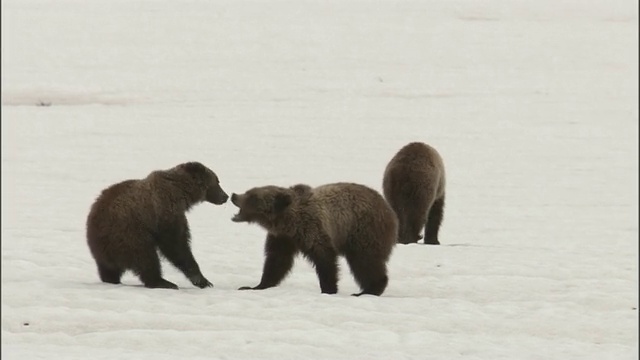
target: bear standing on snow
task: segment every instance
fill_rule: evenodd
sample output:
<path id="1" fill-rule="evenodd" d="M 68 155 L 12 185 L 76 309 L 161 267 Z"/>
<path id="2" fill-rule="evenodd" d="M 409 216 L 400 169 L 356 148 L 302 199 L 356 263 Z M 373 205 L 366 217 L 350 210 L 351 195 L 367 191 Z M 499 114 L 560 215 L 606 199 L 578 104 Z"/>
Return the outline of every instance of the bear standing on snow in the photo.
<path id="1" fill-rule="evenodd" d="M 256 223 L 268 231 L 265 247 L 265 260 L 261 282 L 253 288 L 245 287 L 239 289 L 264 289 L 276 286 L 283 280 L 292 268 L 296 254 L 300 252 L 314 264 L 322 293 L 337 294 L 338 270 L 338 255 L 344 256 L 361 291 L 357 296 L 364 294 L 380 295 L 385 291 L 388 281 L 386 264 L 396 242 L 397 220 L 393 211 L 378 192 L 363 185 L 348 183 L 335 183 L 312 188 L 306 185 L 298 185 L 288 188 L 269 186 L 254 188 L 241 195 L 232 194 L 230 201 L 240 209 L 232 221 Z"/>
<path id="2" fill-rule="evenodd" d="M 412 142 L 403 147 L 390 161 L 385 170 L 383 180 L 383 191 L 385 197 L 398 216 L 399 226 L 398 242 L 405 244 L 415 243 L 423 237 L 419 233 L 425 228 L 424 244 L 439 245 L 438 234 L 443 217 L 445 197 L 445 171 L 442 158 L 434 148 L 426 144 L 418 142 Z"/>
<path id="3" fill-rule="evenodd" d="M 124 271 L 130 270 L 136 273 L 146 288 L 163 288 L 178 289 L 176 285 L 162 278 L 158 249 L 170 262 L 184 273 L 195 286 L 202 288 L 213 286 L 202 274 L 190 248 L 190 231 L 185 213 L 193 206 L 204 201 L 219 205 L 227 202 L 228 196 L 221 188 L 216 174 L 199 162 L 187 162 L 166 170 L 154 171 L 144 179 L 123 181 L 104 189 L 92 206 L 87 219 L 87 242 L 92 255 L 96 262 L 100 279 L 106 283 L 119 284 Z"/>

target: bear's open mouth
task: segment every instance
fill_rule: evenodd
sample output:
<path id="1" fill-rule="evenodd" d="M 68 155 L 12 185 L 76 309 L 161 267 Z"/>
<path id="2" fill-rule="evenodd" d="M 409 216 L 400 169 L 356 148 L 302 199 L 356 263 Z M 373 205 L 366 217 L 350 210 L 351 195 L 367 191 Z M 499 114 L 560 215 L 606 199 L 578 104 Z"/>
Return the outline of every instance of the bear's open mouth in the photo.
<path id="1" fill-rule="evenodd" d="M 231 220 L 234 222 L 241 222 L 245 221 L 243 217 L 240 213 L 238 213 L 234 215 Z"/>

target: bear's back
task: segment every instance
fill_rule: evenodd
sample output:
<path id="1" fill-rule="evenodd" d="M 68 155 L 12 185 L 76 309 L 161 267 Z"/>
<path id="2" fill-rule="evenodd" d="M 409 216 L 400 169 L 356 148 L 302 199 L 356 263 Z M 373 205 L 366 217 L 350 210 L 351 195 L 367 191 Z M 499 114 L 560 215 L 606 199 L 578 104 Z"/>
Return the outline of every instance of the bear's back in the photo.
<path id="1" fill-rule="evenodd" d="M 112 185 L 103 190 L 94 204 L 94 208 L 98 208 L 106 212 L 117 212 L 122 209 L 128 207 L 129 199 L 132 195 L 135 195 L 136 186 L 139 180 L 132 179 L 130 180 L 126 180 Z"/>
<path id="2" fill-rule="evenodd" d="M 435 172 L 439 173 L 441 172 L 444 177 L 444 163 L 440 155 L 436 149 L 424 143 L 416 143 L 418 142 L 408 144 L 398 151 L 388 164 L 386 171 L 388 172 L 396 169 L 405 172 L 423 172 L 427 171 L 431 173 Z"/>
<path id="3" fill-rule="evenodd" d="M 130 179 L 115 184 L 103 190 L 91 209 L 89 216 L 89 222 L 108 222 L 113 224 L 128 223 L 131 221 L 135 221 L 147 223 L 149 216 L 155 212 L 154 210 L 152 195 L 146 180 Z"/>
<path id="4" fill-rule="evenodd" d="M 316 204 L 318 215 L 324 229 L 333 240 L 336 248 L 341 249 L 348 238 L 355 231 L 367 226 L 374 226 L 380 216 L 396 216 L 378 192 L 363 185 L 352 183 L 333 183 L 316 187 L 312 191 L 311 203 Z"/>
<path id="5" fill-rule="evenodd" d="M 427 185 L 434 186 L 436 193 L 440 196 L 444 193 L 446 177 L 443 159 L 436 149 L 424 143 L 418 142 L 413 142 L 401 148 L 386 166 L 383 179 L 383 186 L 385 194 L 388 198 L 393 192 L 400 193 L 407 192 L 412 193 L 416 187 Z"/>

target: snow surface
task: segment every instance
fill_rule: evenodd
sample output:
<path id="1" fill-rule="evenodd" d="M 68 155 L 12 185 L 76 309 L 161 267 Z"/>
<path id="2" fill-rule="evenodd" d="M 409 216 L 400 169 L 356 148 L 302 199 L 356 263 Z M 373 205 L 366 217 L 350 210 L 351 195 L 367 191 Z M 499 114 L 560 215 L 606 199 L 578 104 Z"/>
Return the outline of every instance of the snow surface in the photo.
<path id="1" fill-rule="evenodd" d="M 636 359 L 638 348 L 638 6 L 636 0 L 486 0 L 373 1 L 339 0 L 214 1 L 210 0 L 2 0 L 2 359 Z M 313 267 L 299 258 L 290 277 L 279 287 L 259 292 L 236 291 L 239 286 L 257 284 L 262 271 L 264 231 L 255 226 L 230 222 L 235 206 L 201 204 L 189 213 L 195 257 L 215 288 L 195 289 L 182 274 L 165 262 L 165 277 L 181 286 L 179 291 L 146 289 L 129 273 L 120 286 L 101 284 L 85 242 L 84 224 L 90 205 L 103 187 L 195 159 L 215 169 L 229 194 L 260 185 L 354 181 L 379 189 L 385 164 L 402 145 L 415 140 L 428 142 L 441 152 L 447 168 L 447 202 L 440 246 L 397 245 L 389 264 L 390 284 L 382 297 L 349 297 L 357 288 L 343 259 L 338 295 L 321 295 Z"/>

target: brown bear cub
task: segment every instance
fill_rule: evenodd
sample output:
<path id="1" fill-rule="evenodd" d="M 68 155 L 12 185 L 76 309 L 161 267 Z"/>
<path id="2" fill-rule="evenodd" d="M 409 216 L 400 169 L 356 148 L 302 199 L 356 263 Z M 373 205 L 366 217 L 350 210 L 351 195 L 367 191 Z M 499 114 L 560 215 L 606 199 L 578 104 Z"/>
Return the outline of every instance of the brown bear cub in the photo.
<path id="1" fill-rule="evenodd" d="M 348 183 L 335 183 L 312 188 L 306 185 L 298 185 L 288 188 L 274 186 L 256 187 L 240 195 L 232 194 L 231 200 L 240 210 L 233 218 L 234 222 L 256 223 L 268 231 L 265 247 L 265 260 L 261 282 L 255 287 L 243 287 L 239 289 L 264 289 L 276 286 L 287 276 L 293 265 L 295 256 L 300 252 L 314 265 L 322 293 L 337 294 L 338 272 L 338 255 L 344 256 L 361 291 L 357 296 L 364 294 L 381 295 L 387 286 L 388 280 L 386 264 L 396 242 L 397 220 L 393 211 L 378 192 L 363 185 Z"/>
<path id="2" fill-rule="evenodd" d="M 119 284 L 124 271 L 130 270 L 137 274 L 146 288 L 160 288 L 179 289 L 175 284 L 166 280 L 162 277 L 160 260 L 157 249 L 196 286 L 202 288 L 213 286 L 203 275 L 191 251 L 189 225 L 185 214 L 192 206 L 205 201 L 219 205 L 227 202 L 228 196 L 220 187 L 219 180 L 215 173 L 199 162 L 187 162 L 166 170 L 153 171 L 144 179 L 123 181 L 104 189 L 92 206 L 87 219 L 87 242 L 92 255 L 96 262 L 100 279 L 106 283 Z"/>
<path id="3" fill-rule="evenodd" d="M 416 243 L 423 237 L 419 233 L 425 228 L 424 244 L 439 245 L 438 233 L 443 217 L 445 198 L 445 171 L 442 158 L 434 148 L 426 144 L 418 142 L 412 142 L 403 147 L 391 160 L 385 169 L 383 181 L 383 191 L 386 199 L 398 216 L 399 225 L 398 242 L 403 244 Z"/>

